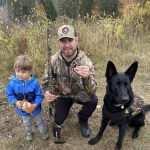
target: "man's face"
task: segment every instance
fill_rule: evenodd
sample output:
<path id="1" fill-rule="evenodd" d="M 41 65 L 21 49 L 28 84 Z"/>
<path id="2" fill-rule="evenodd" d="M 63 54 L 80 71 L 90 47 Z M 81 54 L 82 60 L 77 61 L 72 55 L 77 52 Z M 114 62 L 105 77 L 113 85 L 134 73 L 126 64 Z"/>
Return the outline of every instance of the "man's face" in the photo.
<path id="1" fill-rule="evenodd" d="M 64 56 L 69 57 L 73 56 L 73 55 L 75 52 L 77 48 L 78 40 L 77 36 L 75 39 L 71 38 L 68 38 L 66 37 L 59 40 L 59 47 L 61 51 Z"/>

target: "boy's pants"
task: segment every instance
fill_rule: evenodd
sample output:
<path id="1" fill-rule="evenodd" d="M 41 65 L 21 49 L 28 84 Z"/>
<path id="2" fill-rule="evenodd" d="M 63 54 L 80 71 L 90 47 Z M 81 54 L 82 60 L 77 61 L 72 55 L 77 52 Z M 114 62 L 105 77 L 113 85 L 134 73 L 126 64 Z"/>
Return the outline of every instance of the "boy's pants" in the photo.
<path id="1" fill-rule="evenodd" d="M 35 116 L 22 116 L 24 127 L 27 132 L 32 132 L 32 124 L 35 123 L 36 123 L 37 126 L 41 134 L 44 133 L 45 129 L 46 130 L 44 122 L 42 115 L 42 113 L 40 113 Z"/>
<path id="2" fill-rule="evenodd" d="M 69 113 L 70 109 L 74 102 L 73 99 L 69 98 L 60 98 L 56 101 L 55 108 L 55 122 L 57 125 L 61 125 L 65 120 Z M 91 101 L 85 102 L 77 101 L 77 103 L 82 105 L 82 107 L 78 114 L 78 116 L 79 118 L 84 120 L 87 121 L 88 119 L 92 114 L 96 108 L 98 101 L 97 97 L 95 94 L 91 96 Z"/>

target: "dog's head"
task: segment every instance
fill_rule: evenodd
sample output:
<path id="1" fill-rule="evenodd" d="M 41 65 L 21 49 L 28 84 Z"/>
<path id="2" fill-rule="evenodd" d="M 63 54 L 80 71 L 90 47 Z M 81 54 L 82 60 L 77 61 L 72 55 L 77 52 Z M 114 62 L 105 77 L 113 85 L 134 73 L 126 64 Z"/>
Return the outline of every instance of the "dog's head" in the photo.
<path id="1" fill-rule="evenodd" d="M 105 76 L 107 80 L 107 86 L 106 93 L 107 95 L 108 93 L 112 100 L 115 105 L 123 105 L 129 102 L 133 98 L 133 94 L 131 84 L 135 76 L 138 66 L 138 62 L 134 62 L 125 72 L 117 72 L 115 65 L 114 66 L 113 62 L 109 61 L 107 65 L 106 73 Z"/>

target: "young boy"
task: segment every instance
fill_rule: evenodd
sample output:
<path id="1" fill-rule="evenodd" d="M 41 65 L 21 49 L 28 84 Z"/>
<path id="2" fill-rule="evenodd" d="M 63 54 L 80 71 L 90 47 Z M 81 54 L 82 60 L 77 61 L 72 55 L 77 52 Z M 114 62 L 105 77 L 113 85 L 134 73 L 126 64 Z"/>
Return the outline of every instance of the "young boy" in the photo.
<path id="1" fill-rule="evenodd" d="M 43 100 L 43 95 L 41 91 L 40 86 L 38 82 L 31 73 L 33 68 L 33 64 L 32 60 L 28 57 L 24 55 L 22 55 L 17 57 L 16 58 L 14 64 L 15 75 L 13 77 L 9 83 L 6 88 L 6 95 L 8 99 L 8 102 L 16 107 L 16 113 L 22 116 L 23 122 L 24 127 L 27 133 L 26 134 L 26 140 L 28 141 L 32 141 L 33 139 L 32 124 L 35 123 L 38 127 L 39 130 L 42 135 L 43 140 L 45 140 L 49 138 L 48 132 L 47 131 L 43 120 L 41 110 L 42 112 L 41 105 L 41 104 Z M 27 108 L 28 105 L 29 111 Z"/>

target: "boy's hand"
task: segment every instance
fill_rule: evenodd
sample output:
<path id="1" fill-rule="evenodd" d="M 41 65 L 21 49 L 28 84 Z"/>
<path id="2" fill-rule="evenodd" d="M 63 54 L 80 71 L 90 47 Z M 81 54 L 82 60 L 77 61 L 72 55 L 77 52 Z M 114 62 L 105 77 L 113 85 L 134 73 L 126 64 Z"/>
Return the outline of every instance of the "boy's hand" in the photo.
<path id="1" fill-rule="evenodd" d="M 21 101 L 17 101 L 15 104 L 18 109 L 21 109 L 22 108 Z"/>
<path id="2" fill-rule="evenodd" d="M 36 104 L 32 104 L 25 100 L 21 101 L 22 110 L 28 113 L 31 113 L 36 109 L 37 105 Z"/>
<path id="3" fill-rule="evenodd" d="M 33 111 L 36 109 L 37 105 L 36 104 L 32 104 L 32 107 Z"/>

